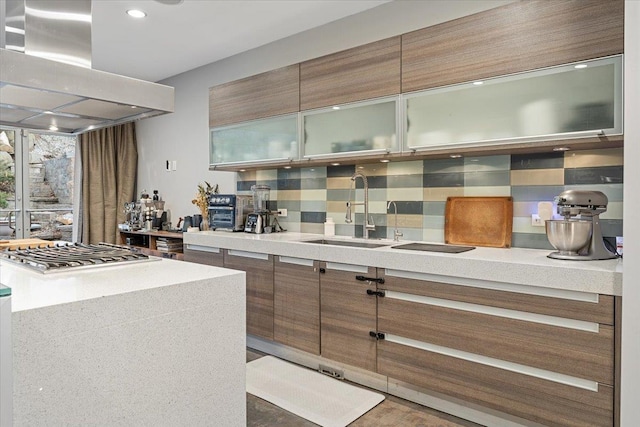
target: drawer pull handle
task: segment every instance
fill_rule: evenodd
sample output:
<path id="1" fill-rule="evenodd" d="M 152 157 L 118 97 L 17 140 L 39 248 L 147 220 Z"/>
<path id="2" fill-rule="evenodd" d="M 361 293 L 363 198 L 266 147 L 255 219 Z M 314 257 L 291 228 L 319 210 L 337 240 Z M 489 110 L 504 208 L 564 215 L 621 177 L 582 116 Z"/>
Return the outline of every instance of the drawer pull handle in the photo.
<path id="1" fill-rule="evenodd" d="M 367 289 L 366 294 L 372 296 L 384 297 L 385 295 L 385 291 L 383 290 L 379 291 L 375 291 L 370 289 Z"/>
<path id="2" fill-rule="evenodd" d="M 358 275 L 357 277 L 356 275 L 356 280 L 361 281 L 375 282 L 376 283 L 383 284 L 385 283 L 384 278 L 374 278 Z"/>
<path id="3" fill-rule="evenodd" d="M 384 340 L 385 338 L 385 334 L 374 331 L 370 331 L 369 333 L 370 337 L 374 338 L 377 340 Z"/>

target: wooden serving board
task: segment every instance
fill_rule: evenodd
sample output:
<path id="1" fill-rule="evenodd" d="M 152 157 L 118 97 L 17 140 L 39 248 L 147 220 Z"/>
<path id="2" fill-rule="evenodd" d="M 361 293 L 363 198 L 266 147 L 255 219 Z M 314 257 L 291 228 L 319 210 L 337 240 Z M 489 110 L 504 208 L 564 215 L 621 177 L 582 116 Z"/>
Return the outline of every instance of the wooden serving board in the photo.
<path id="1" fill-rule="evenodd" d="M 35 238 L 30 239 L 3 240 L 0 240 L 0 250 L 11 249 L 11 250 L 20 249 L 40 248 L 45 247 L 51 247 L 55 245 L 54 242 Z"/>
<path id="2" fill-rule="evenodd" d="M 508 248 L 511 244 L 513 217 L 513 197 L 448 197 L 445 208 L 445 243 L 450 244 Z"/>

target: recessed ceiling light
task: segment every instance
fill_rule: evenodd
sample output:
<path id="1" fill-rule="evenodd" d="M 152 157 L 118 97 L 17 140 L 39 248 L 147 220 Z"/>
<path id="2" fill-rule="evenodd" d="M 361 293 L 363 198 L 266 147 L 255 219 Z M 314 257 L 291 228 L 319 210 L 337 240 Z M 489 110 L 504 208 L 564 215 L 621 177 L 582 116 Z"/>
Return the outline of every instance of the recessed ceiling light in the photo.
<path id="1" fill-rule="evenodd" d="M 238 171 L 243 172 L 247 171 L 245 170 L 247 169 L 241 169 Z"/>
<path id="2" fill-rule="evenodd" d="M 574 68 L 579 69 L 587 68 L 588 65 L 586 64 L 577 64 L 579 65 L 575 65 Z"/>
<path id="3" fill-rule="evenodd" d="M 148 15 L 144 12 L 140 10 L 136 9 L 131 9 L 126 11 L 126 13 L 130 16 L 136 18 L 143 18 L 147 16 Z"/>
<path id="4" fill-rule="evenodd" d="M 338 166 L 341 164 L 337 162 L 333 162 L 335 163 L 331 163 L 331 166 Z"/>
<path id="5" fill-rule="evenodd" d="M 460 158 L 463 156 L 459 154 L 451 154 L 449 157 L 453 159 Z"/>
<path id="6" fill-rule="evenodd" d="M 284 166 L 284 169 L 290 169 L 293 167 L 289 166 Z"/>
<path id="7" fill-rule="evenodd" d="M 53 125 L 51 125 L 50 127 L 49 125 L 49 130 L 53 131 L 57 131 L 59 130 L 57 126 Z"/>
<path id="8" fill-rule="evenodd" d="M 332 109 L 334 110 L 338 110 L 341 108 L 338 106 L 333 106 Z"/>
<path id="9" fill-rule="evenodd" d="M 553 151 L 569 151 L 570 149 L 570 147 L 555 147 L 554 146 Z"/>
<path id="10" fill-rule="evenodd" d="M 380 162 L 384 163 L 388 163 L 391 161 L 388 159 L 381 159 Z"/>
<path id="11" fill-rule="evenodd" d="M 473 82 L 473 84 L 474 85 L 478 86 L 483 84 L 485 82 L 481 81 L 477 81 Z"/>

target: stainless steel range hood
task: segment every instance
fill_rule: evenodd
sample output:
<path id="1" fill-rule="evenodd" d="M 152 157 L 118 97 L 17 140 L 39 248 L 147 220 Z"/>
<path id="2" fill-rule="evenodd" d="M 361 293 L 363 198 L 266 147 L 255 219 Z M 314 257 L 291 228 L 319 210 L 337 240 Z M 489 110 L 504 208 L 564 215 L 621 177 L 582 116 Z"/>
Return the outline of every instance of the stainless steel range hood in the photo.
<path id="1" fill-rule="evenodd" d="M 0 47 L 0 125 L 75 134 L 98 128 L 115 125 L 171 112 L 174 108 L 174 89 L 171 87 L 91 69 L 91 0 L 1 0 L 0 9 L 6 8 L 0 23 L 3 34 Z"/>

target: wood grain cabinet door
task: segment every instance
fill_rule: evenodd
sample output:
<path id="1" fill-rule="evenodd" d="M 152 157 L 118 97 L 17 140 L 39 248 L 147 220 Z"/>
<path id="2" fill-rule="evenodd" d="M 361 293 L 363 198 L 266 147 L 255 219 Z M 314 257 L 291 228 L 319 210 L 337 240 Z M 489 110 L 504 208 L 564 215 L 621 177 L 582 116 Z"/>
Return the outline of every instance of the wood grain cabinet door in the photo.
<path id="1" fill-rule="evenodd" d="M 367 290 L 376 291 L 376 283 L 365 281 L 356 280 L 356 276 L 376 277 L 376 269 L 354 265 L 326 262 L 325 272 L 320 274 L 321 338 L 321 355 L 326 358 L 375 372 L 376 368 L 376 339 L 370 336 L 371 331 L 376 331 L 376 296 L 367 294 Z"/>
<path id="2" fill-rule="evenodd" d="M 307 61 L 300 64 L 300 103 L 301 111 L 334 105 L 399 94 L 400 90 L 400 37 L 397 36 Z"/>
<path id="3" fill-rule="evenodd" d="M 589 59 L 622 53 L 624 46 L 624 0 L 596 0 L 562 1 L 533 0 L 516 2 L 402 35 L 402 93 L 464 82 Z"/>
<path id="4" fill-rule="evenodd" d="M 224 267 L 239 270 L 246 272 L 246 303 L 247 333 L 268 339 L 273 341 L 273 324 L 274 278 L 273 256 L 265 254 L 226 249 L 224 255 Z"/>
<path id="5" fill-rule="evenodd" d="M 209 124 L 210 128 L 291 113 L 299 112 L 299 64 L 292 65 L 253 76 L 212 87 L 209 91 Z"/>
<path id="6" fill-rule="evenodd" d="M 319 262 L 314 260 L 277 256 L 274 265 L 274 340 L 281 343 L 316 355 L 320 355 L 320 309 Z"/>
<path id="7" fill-rule="evenodd" d="M 191 262 L 219 267 L 224 267 L 223 254 L 223 250 L 220 248 L 199 246 L 197 245 L 185 244 L 183 252 L 183 261 Z"/>

